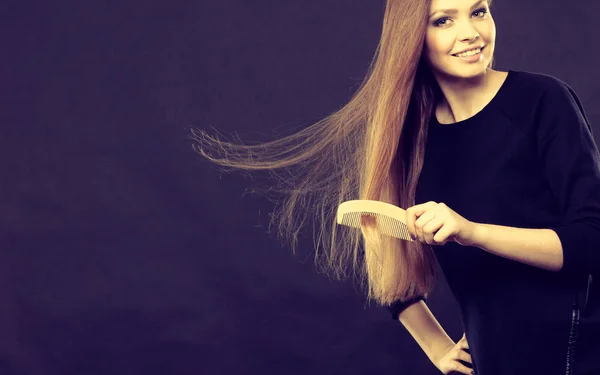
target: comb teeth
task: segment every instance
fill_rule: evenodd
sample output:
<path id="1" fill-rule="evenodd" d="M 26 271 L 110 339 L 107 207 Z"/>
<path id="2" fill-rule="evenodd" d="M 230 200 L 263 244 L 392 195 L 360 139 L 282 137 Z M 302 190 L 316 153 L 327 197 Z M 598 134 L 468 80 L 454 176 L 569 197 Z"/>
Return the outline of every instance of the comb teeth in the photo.
<path id="1" fill-rule="evenodd" d="M 361 228 L 360 222 L 361 216 L 368 216 L 375 217 L 377 229 L 383 234 L 406 240 L 411 240 L 406 224 L 399 220 L 382 214 L 370 212 L 353 212 L 351 213 L 346 213 L 342 216 L 342 220 L 340 224 L 356 228 Z"/>

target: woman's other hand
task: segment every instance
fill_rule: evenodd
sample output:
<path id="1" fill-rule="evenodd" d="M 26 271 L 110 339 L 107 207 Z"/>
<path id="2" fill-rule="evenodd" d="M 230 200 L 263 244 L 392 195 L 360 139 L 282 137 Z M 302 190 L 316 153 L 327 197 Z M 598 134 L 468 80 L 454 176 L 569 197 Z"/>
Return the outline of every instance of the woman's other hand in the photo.
<path id="1" fill-rule="evenodd" d="M 463 361 L 472 364 L 472 359 L 470 354 L 463 349 L 469 349 L 468 343 L 466 338 L 466 334 L 464 334 L 460 341 L 453 346 L 449 346 L 437 362 L 436 366 L 444 375 L 456 373 L 470 375 L 474 374 L 473 370 L 460 362 Z"/>

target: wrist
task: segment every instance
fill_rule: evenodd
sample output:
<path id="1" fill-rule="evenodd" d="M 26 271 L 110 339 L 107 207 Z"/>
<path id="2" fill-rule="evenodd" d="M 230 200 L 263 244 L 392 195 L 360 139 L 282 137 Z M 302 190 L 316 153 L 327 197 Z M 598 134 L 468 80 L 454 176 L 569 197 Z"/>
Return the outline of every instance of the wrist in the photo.
<path id="1" fill-rule="evenodd" d="M 449 338 L 443 342 L 438 344 L 433 348 L 432 352 L 432 356 L 430 359 L 437 369 L 441 371 L 440 365 L 440 361 L 445 354 L 457 344 Z"/>
<path id="2" fill-rule="evenodd" d="M 473 223 L 473 234 L 471 246 L 481 248 L 483 249 L 483 245 L 485 244 L 487 236 L 487 228 L 485 224 L 479 223 Z"/>

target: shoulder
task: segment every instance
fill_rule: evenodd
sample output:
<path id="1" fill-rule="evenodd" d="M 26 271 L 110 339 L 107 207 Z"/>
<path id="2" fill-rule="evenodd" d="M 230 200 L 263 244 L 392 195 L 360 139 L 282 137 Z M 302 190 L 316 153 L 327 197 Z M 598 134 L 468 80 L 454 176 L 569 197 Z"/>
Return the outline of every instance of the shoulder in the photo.
<path id="1" fill-rule="evenodd" d="M 550 115 L 560 113 L 564 111 L 578 111 L 584 113 L 584 109 L 580 100 L 571 86 L 561 79 L 547 74 L 533 72 L 512 70 L 511 83 L 503 100 L 504 112 L 512 119 L 524 128 L 528 127 L 528 123 L 539 121 L 545 115 Z"/>
<path id="2" fill-rule="evenodd" d="M 530 97 L 547 97 L 551 98 L 575 92 L 571 86 L 561 79 L 551 75 L 542 73 L 525 71 L 512 71 L 514 78 L 515 88 L 525 93 Z"/>
<path id="3" fill-rule="evenodd" d="M 534 134 L 541 129 L 553 126 L 557 121 L 564 122 L 580 121 L 590 127 L 588 120 L 581 101 L 571 86 L 561 79 L 547 74 L 515 70 L 511 70 L 506 82 L 506 87 L 495 102 L 496 113 L 499 119 L 505 119 L 518 128 L 525 134 Z"/>
<path id="4" fill-rule="evenodd" d="M 514 80 L 513 93 L 515 100 L 512 104 L 515 117 L 519 119 L 524 130 L 528 128 L 536 133 L 545 129 L 549 131 L 562 124 L 570 128 L 576 123 L 586 127 L 591 131 L 591 126 L 582 102 L 572 87 L 567 83 L 559 78 L 547 74 L 522 71 L 516 71 Z"/>

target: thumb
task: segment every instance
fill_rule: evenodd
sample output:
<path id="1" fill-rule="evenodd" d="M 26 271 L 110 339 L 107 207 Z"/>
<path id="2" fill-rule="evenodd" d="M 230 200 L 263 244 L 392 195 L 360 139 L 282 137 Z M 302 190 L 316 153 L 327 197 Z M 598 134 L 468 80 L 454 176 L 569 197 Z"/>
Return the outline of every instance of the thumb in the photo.
<path id="1" fill-rule="evenodd" d="M 425 203 L 419 204 L 412 207 L 413 211 L 417 217 L 419 217 L 430 209 L 436 205 L 435 202 L 427 202 Z"/>

